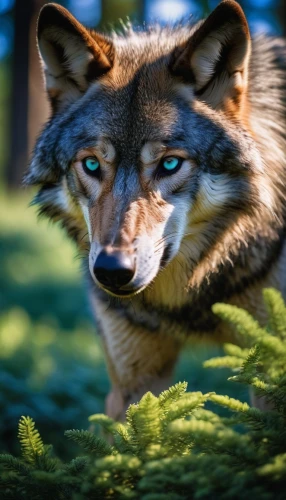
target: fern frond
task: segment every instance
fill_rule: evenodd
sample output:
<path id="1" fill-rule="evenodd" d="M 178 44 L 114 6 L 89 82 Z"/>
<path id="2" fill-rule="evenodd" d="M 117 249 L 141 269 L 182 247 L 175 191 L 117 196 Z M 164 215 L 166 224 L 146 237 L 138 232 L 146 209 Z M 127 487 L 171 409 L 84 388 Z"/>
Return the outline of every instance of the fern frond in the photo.
<path id="1" fill-rule="evenodd" d="M 212 358 L 204 362 L 203 365 L 206 368 L 224 368 L 237 369 L 241 368 L 243 362 L 241 358 L 239 358 L 232 356 L 222 356 L 224 357 L 220 357 Z"/>
<path id="2" fill-rule="evenodd" d="M 78 475 L 85 471 L 89 462 L 89 461 L 88 457 L 78 457 L 72 460 L 71 461 L 70 463 L 65 466 L 65 471 L 70 474 L 73 475 Z"/>
<path id="3" fill-rule="evenodd" d="M 139 445 L 139 428 L 137 428 L 136 418 L 136 414 L 138 410 L 138 404 L 130 404 L 126 412 L 126 422 L 129 438 L 129 442 L 133 449 L 138 449 Z"/>
<path id="4" fill-rule="evenodd" d="M 166 414 L 166 418 L 165 420 L 167 424 L 173 421 L 173 420 L 183 418 L 192 414 L 194 410 L 203 406 L 205 402 L 209 395 L 204 395 L 200 392 L 195 392 L 193 393 L 187 393 L 186 395 L 182 396 L 180 400 L 171 404 Z"/>
<path id="5" fill-rule="evenodd" d="M 58 458 L 50 457 L 50 453 L 44 451 L 42 454 L 37 456 L 35 462 L 35 466 L 39 469 L 46 472 L 54 472 L 60 468 L 61 466 L 61 462 Z"/>
<path id="6" fill-rule="evenodd" d="M 249 349 L 246 348 L 244 349 L 236 345 L 229 343 L 225 343 L 223 346 L 224 352 L 227 354 L 225 355 L 233 356 L 236 358 L 246 359 L 248 355 Z"/>
<path id="7" fill-rule="evenodd" d="M 90 416 L 88 420 L 93 423 L 96 424 L 100 425 L 106 432 L 110 433 L 114 433 L 116 429 L 117 425 L 117 422 L 116 422 L 111 418 L 104 414 L 95 414 Z"/>
<path id="8" fill-rule="evenodd" d="M 269 316 L 268 327 L 273 334 L 285 340 L 286 336 L 286 309 L 283 298 L 281 293 L 274 289 L 269 288 L 263 290 L 263 296 L 264 300 Z"/>
<path id="9" fill-rule="evenodd" d="M 110 455 L 114 454 L 115 451 L 113 447 L 108 444 L 105 440 L 96 436 L 90 432 L 85 430 L 65 430 L 65 435 L 68 439 L 72 440 L 82 447 L 86 451 L 99 457 Z"/>
<path id="10" fill-rule="evenodd" d="M 251 373 L 255 371 L 256 371 L 258 365 L 260 361 L 261 351 L 260 344 L 261 343 L 257 344 L 251 348 L 250 348 L 247 356 L 242 366 L 242 373 L 245 373 L 250 371 Z"/>
<path id="11" fill-rule="evenodd" d="M 138 409 L 138 404 L 133 403 L 131 404 L 130 404 L 126 412 L 126 422 L 131 426 L 129 427 L 134 427 L 133 419 Z"/>
<path id="12" fill-rule="evenodd" d="M 133 413 L 133 418 L 132 423 L 134 432 L 136 432 L 139 445 L 142 451 L 149 445 L 153 443 L 159 443 L 161 438 L 161 411 L 158 398 L 154 396 L 151 392 L 147 392 L 142 398 L 137 407 L 137 411 Z"/>
<path id="13" fill-rule="evenodd" d="M 193 415 L 198 420 L 210 422 L 218 427 L 228 426 L 232 426 L 241 423 L 242 419 L 237 416 L 233 417 L 222 417 L 218 415 L 214 412 L 209 410 L 207 410 L 204 408 L 200 408 L 196 410 L 195 411 Z"/>
<path id="14" fill-rule="evenodd" d="M 159 396 L 159 404 L 162 409 L 164 409 L 171 403 L 178 401 L 185 392 L 186 394 L 187 386 L 188 386 L 187 382 L 178 382 L 167 390 L 162 392 Z"/>
<path id="15" fill-rule="evenodd" d="M 11 455 L 7 454 L 1 454 L 0 457 L 0 465 L 1 465 L 6 469 L 24 476 L 29 474 L 31 470 L 31 467 L 22 462 L 20 459 L 16 458 Z"/>
<path id="16" fill-rule="evenodd" d="M 38 431 L 35 427 L 35 424 L 32 418 L 28 416 L 29 417 L 21 416 L 18 427 L 18 437 L 21 445 L 22 455 L 23 457 L 28 463 L 35 464 L 36 458 L 44 453 L 44 445 L 42 441 L 41 437 Z"/>
<path id="17" fill-rule="evenodd" d="M 245 402 L 243 403 L 238 400 L 231 398 L 227 396 L 221 396 L 216 394 L 212 394 L 208 397 L 212 402 L 229 409 L 229 410 L 237 412 L 241 412 L 243 413 L 249 410 L 249 405 Z"/>
<path id="18" fill-rule="evenodd" d="M 281 358 L 284 360 L 286 356 L 286 347 L 285 342 L 278 338 L 270 335 L 266 335 L 268 336 L 260 340 L 260 345 L 261 349 L 263 348 L 266 355 L 269 356 L 269 354 L 276 357 Z"/>
<path id="19" fill-rule="evenodd" d="M 258 469 L 258 474 L 263 477 L 267 476 L 271 476 L 273 480 L 277 481 L 281 479 L 284 479 L 284 483 L 286 483 L 286 453 L 281 454 L 277 455 L 271 460 L 271 462 L 264 465 L 259 468 Z"/>
<path id="20" fill-rule="evenodd" d="M 217 315 L 223 320 L 226 321 L 235 327 L 238 333 L 242 335 L 246 341 L 250 342 L 251 344 L 266 335 L 266 331 L 260 327 L 259 323 L 246 311 L 236 306 L 222 303 L 217 303 L 212 306 L 212 311 Z"/>
<path id="21" fill-rule="evenodd" d="M 134 440 L 130 436 L 129 428 L 125 425 L 119 424 L 117 424 L 116 431 L 114 434 L 114 441 L 116 448 L 119 452 L 121 454 L 133 454 L 134 452 L 134 448 L 133 444 Z"/>
<path id="22" fill-rule="evenodd" d="M 257 456 L 257 451 L 255 447 L 251 445 L 251 442 L 248 436 L 242 435 L 230 428 L 226 428 L 218 429 L 217 426 L 209 422 L 197 420 L 193 418 L 190 421 L 178 420 L 170 424 L 170 432 L 187 436 L 191 435 L 194 442 L 198 445 L 200 449 L 204 448 L 209 451 L 211 450 L 216 453 L 221 453 L 221 452 L 235 456 L 241 460 L 254 461 Z"/>
<path id="23" fill-rule="evenodd" d="M 124 474 L 129 475 L 131 471 L 138 471 L 141 464 L 141 460 L 137 457 L 126 455 L 117 454 L 112 456 L 106 456 L 97 460 L 96 461 L 96 466 L 98 470 L 108 470 L 112 473 L 122 471 Z"/>

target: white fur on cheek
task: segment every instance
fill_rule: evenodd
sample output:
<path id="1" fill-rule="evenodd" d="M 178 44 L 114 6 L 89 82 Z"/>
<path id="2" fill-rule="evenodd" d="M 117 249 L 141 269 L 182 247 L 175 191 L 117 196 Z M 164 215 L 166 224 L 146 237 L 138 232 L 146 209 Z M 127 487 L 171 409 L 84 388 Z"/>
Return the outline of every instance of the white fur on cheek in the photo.
<path id="1" fill-rule="evenodd" d="M 230 178 L 226 175 L 222 174 L 213 175 L 209 174 L 205 174 L 202 176 L 200 193 L 201 195 L 201 201 L 204 206 L 206 210 L 212 210 L 218 208 L 222 208 L 226 202 L 230 199 L 232 195 L 233 185 Z"/>
<path id="2" fill-rule="evenodd" d="M 88 206 L 83 203 L 82 202 L 80 203 L 81 207 L 87 226 L 89 237 L 90 243 L 92 240 L 92 233 L 90 220 Z"/>

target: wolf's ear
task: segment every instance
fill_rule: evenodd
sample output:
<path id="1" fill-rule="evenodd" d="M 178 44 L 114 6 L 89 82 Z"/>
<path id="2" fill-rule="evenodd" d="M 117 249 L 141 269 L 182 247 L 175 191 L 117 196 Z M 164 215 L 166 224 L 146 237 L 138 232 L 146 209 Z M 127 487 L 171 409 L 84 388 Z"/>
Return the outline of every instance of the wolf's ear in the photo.
<path id="1" fill-rule="evenodd" d="M 39 48 L 43 61 L 48 95 L 51 101 L 54 112 L 66 104 L 74 101 L 88 89 L 89 83 L 107 72 L 112 68 L 114 53 L 114 48 L 111 41 L 101 35 L 86 29 L 63 7 L 57 4 L 51 3 L 44 6 L 40 12 L 37 31 Z"/>
<path id="2" fill-rule="evenodd" d="M 215 109 L 222 109 L 226 107 L 235 114 L 239 114 L 243 106 L 244 96 L 246 95 L 248 74 L 248 66 L 250 54 L 250 36 L 247 22 L 243 12 L 238 3 L 232 0 L 224 0 L 217 7 L 199 27 L 185 44 L 174 52 L 171 67 L 173 74 L 181 76 L 186 81 L 193 84 L 196 96 Z"/>

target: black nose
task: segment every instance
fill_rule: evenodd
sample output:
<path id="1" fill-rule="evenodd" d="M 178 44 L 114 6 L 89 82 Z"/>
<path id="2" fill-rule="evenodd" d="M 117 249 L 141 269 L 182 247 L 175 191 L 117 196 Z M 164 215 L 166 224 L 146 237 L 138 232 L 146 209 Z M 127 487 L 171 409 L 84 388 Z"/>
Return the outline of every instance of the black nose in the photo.
<path id="1" fill-rule="evenodd" d="M 120 251 L 108 252 L 106 250 L 102 250 L 99 254 L 94 265 L 94 273 L 97 280 L 104 286 L 110 289 L 117 289 L 129 283 L 133 278 L 135 271 L 135 260 L 133 256 Z"/>

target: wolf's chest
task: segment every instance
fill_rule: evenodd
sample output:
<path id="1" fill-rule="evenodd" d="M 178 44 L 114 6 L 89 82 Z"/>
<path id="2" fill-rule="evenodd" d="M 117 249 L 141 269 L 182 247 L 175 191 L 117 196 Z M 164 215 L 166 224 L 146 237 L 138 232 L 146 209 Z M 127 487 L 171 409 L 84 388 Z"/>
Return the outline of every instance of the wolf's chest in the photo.
<path id="1" fill-rule="evenodd" d="M 215 329 L 218 324 L 218 318 L 211 312 L 211 305 L 216 302 L 215 298 L 197 297 L 184 304 L 183 306 L 170 308 L 150 303 L 144 303 L 135 302 L 124 308 L 124 312 L 132 324 L 142 326 L 150 331 L 158 331 L 181 337 L 186 337 L 193 334 L 207 333 L 211 334 Z"/>

